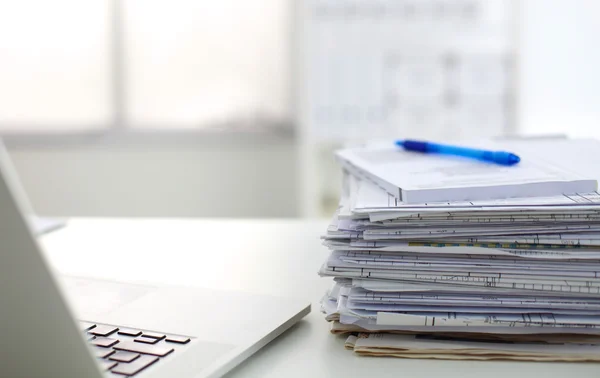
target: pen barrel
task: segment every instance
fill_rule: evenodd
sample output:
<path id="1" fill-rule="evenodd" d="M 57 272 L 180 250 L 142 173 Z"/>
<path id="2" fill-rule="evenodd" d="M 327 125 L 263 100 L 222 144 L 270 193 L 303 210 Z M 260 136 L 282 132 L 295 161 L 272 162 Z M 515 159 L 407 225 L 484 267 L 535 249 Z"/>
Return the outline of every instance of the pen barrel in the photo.
<path id="1" fill-rule="evenodd" d="M 489 161 L 493 161 L 493 155 L 490 155 L 494 152 L 479 149 L 475 149 L 456 146 L 444 145 L 437 144 L 433 143 L 428 143 L 427 153 L 428 152 L 446 154 L 467 157 L 476 159 Z"/>
<path id="2" fill-rule="evenodd" d="M 429 143 L 425 152 L 448 154 L 459 156 L 461 156 L 503 165 L 512 165 L 518 163 L 520 159 L 515 155 L 511 153 L 502 151 L 492 151 L 477 149 L 467 148 L 456 146 L 442 145 L 433 143 Z"/>
<path id="3" fill-rule="evenodd" d="M 467 148 L 456 146 L 447 145 L 415 140 L 406 140 L 396 143 L 402 146 L 405 150 L 426 153 L 437 153 L 455 155 L 481 159 L 483 159 L 485 153 L 490 151 Z"/>
<path id="4" fill-rule="evenodd" d="M 508 152 L 500 151 L 492 151 L 440 144 L 414 140 L 402 140 L 395 143 L 399 146 L 402 146 L 405 150 L 426 153 L 436 153 L 460 156 L 503 165 L 513 165 L 518 163 L 521 159 L 516 155 Z"/>

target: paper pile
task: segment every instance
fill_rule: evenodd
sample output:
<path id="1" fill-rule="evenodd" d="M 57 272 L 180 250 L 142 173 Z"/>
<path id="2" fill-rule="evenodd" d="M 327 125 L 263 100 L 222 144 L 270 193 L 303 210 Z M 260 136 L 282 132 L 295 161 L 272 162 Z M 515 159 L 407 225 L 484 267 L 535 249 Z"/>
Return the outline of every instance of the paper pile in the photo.
<path id="1" fill-rule="evenodd" d="M 335 285 L 322 300 L 322 308 L 332 325 L 332 332 L 351 334 L 346 345 L 358 354 L 418 358 L 600 361 L 600 322 L 600 194 L 594 192 L 542 197 L 416 204 L 405 204 L 366 178 L 345 172 L 344 189 L 339 208 L 323 240 L 331 252 L 320 271 L 320 275 L 335 277 Z M 599 161 L 600 143 L 592 141 L 550 141 L 537 143 L 543 148 L 579 151 L 593 161 Z M 586 168 L 593 177 L 600 177 L 600 167 L 590 163 Z"/>

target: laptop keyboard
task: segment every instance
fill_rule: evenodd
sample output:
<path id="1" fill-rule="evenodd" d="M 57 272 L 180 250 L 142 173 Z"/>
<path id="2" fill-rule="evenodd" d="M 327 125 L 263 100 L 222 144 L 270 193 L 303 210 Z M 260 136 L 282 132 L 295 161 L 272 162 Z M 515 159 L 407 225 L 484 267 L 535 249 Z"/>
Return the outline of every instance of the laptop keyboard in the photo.
<path id="1" fill-rule="evenodd" d="M 88 341 L 92 346 L 92 351 L 102 369 L 110 375 L 124 377 L 133 377 L 145 371 L 155 364 L 188 346 L 194 341 L 190 337 L 160 333 L 89 322 L 80 322 L 82 330 L 85 334 Z"/>

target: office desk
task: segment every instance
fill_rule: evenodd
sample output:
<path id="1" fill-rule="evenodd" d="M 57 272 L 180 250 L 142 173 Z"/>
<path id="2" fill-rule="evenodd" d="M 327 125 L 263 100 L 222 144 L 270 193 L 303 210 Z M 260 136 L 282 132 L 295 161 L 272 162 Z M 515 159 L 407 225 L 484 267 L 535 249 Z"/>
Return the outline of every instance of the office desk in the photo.
<path id="1" fill-rule="evenodd" d="M 50 262 L 59 273 L 141 283 L 164 283 L 245 291 L 303 298 L 313 303 L 313 311 L 309 316 L 230 373 L 230 377 L 385 377 L 429 378 L 441 376 L 466 378 L 497 377 L 600 377 L 600 366 L 596 364 L 437 361 L 358 357 L 343 347 L 344 338 L 328 334 L 329 327 L 319 310 L 318 301 L 331 283 L 330 279 L 319 278 L 316 272 L 327 256 L 327 249 L 321 246 L 319 237 L 326 228 L 327 222 L 284 220 L 184 220 L 72 219 L 66 228 L 47 235 L 41 239 Z"/>

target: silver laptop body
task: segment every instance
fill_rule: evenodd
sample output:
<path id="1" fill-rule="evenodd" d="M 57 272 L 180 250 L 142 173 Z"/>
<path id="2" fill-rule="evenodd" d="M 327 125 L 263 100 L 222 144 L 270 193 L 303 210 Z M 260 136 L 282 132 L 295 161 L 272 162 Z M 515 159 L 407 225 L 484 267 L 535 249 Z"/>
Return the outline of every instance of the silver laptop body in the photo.
<path id="1" fill-rule="evenodd" d="M 1 377 L 28 377 L 92 378 L 126 376 L 159 378 L 221 376 L 297 322 L 310 311 L 310 304 L 300 301 L 236 292 L 222 292 L 213 290 L 162 286 L 144 286 L 74 277 L 61 277 L 52 273 L 27 221 L 31 213 L 28 202 L 6 151 L 0 143 L 0 289 Z M 243 322 L 238 317 L 245 313 Z"/>

